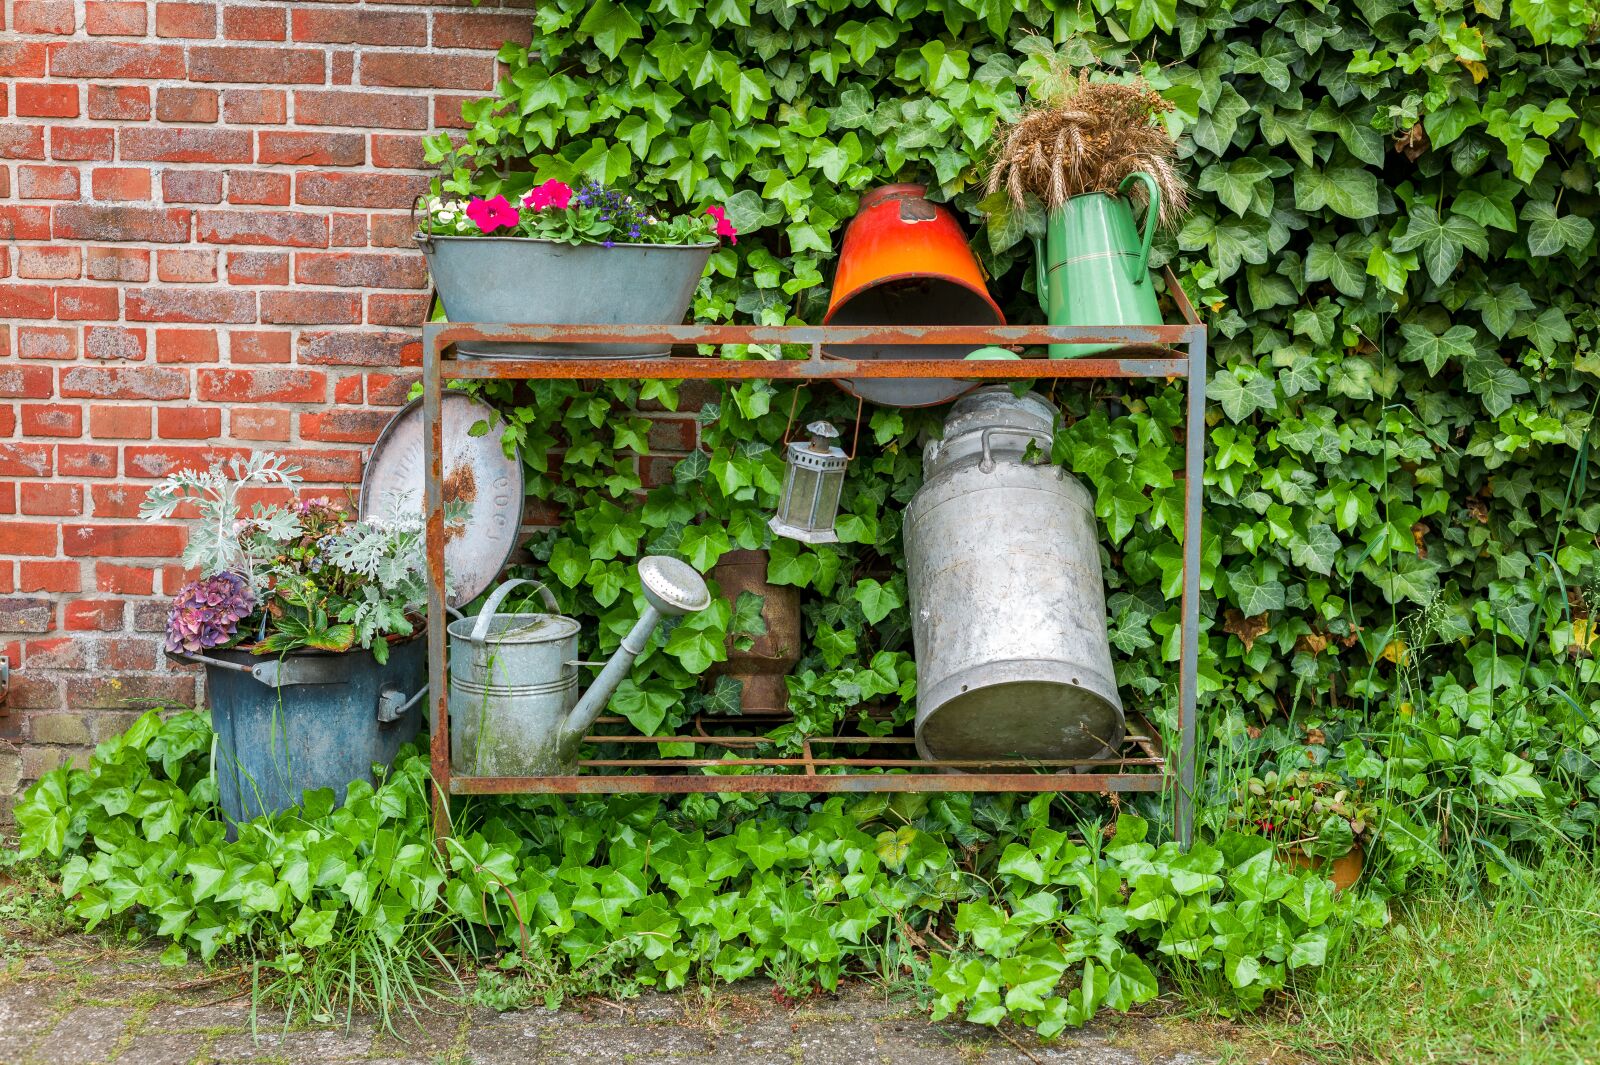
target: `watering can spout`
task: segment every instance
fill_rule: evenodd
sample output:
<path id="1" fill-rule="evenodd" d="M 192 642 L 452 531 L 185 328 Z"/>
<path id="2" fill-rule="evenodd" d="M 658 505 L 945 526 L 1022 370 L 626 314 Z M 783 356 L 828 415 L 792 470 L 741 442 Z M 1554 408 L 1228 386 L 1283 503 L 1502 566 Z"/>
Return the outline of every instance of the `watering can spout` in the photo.
<path id="1" fill-rule="evenodd" d="M 628 676 L 635 660 L 646 648 L 655 629 L 663 617 L 696 613 L 710 605 L 710 592 L 700 574 L 683 561 L 662 556 L 646 556 L 638 567 L 647 607 L 613 655 L 570 713 L 562 729 L 561 746 L 567 749 L 580 741 L 603 711 L 622 680 Z"/>

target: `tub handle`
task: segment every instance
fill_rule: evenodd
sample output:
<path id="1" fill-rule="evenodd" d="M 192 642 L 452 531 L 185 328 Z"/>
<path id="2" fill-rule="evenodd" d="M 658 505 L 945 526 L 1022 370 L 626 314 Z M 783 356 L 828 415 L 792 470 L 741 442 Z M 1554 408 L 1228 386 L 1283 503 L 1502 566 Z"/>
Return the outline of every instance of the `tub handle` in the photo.
<path id="1" fill-rule="evenodd" d="M 230 662 L 205 655 L 183 652 L 167 652 L 170 657 L 221 669 L 249 674 L 257 681 L 270 688 L 305 685 L 343 684 L 348 682 L 348 677 L 336 658 L 307 660 L 303 658 L 269 658 L 251 665 Z"/>
<path id="2" fill-rule="evenodd" d="M 386 687 L 379 694 L 376 717 L 380 723 L 387 724 L 397 721 L 429 691 L 429 685 L 425 684 L 414 694 L 407 699 L 402 689 Z"/>
<path id="3" fill-rule="evenodd" d="M 1053 436 L 1040 430 L 1016 427 L 990 426 L 981 431 L 980 438 L 982 457 L 979 468 L 982 473 L 992 472 L 996 464 L 991 451 L 991 435 L 998 433 L 1007 433 L 1032 437 L 1035 441 L 1042 442 L 1047 449 L 1053 442 Z"/>
<path id="4" fill-rule="evenodd" d="M 552 614 L 560 614 L 559 605 L 551 592 L 543 582 L 514 578 L 503 583 L 492 593 L 477 616 L 478 619 L 469 635 L 469 639 L 474 643 L 483 643 L 488 633 L 488 628 L 499 606 L 513 589 L 520 585 L 531 584 L 538 590 L 545 605 Z"/>

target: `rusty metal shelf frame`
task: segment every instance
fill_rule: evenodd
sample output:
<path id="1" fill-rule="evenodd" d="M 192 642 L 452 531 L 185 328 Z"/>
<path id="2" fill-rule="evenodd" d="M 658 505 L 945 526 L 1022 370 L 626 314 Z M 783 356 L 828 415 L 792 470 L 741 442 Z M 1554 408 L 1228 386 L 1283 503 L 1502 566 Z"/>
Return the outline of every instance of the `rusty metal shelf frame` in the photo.
<path id="1" fill-rule="evenodd" d="M 449 835 L 449 796 L 458 794 L 767 793 L 833 793 L 939 791 L 984 792 L 1152 792 L 1174 787 L 1175 834 L 1185 848 L 1192 838 L 1197 764 L 1196 723 L 1207 330 L 1169 273 L 1168 286 L 1186 323 L 1138 327 L 991 326 L 861 327 L 815 326 L 641 326 L 426 324 L 423 330 L 426 510 L 429 578 L 428 655 L 432 717 L 431 748 L 436 836 Z M 577 775 L 523 778 L 453 776 L 450 766 L 444 593 L 444 507 L 439 423 L 444 383 L 464 379 L 557 380 L 658 379 L 832 381 L 855 378 L 1003 381 L 1148 377 L 1186 380 L 1184 531 L 1178 756 L 1174 766 L 1148 723 L 1130 717 L 1130 739 L 1114 757 L 1077 763 L 925 761 L 911 757 L 861 758 L 818 756 L 816 748 L 855 744 L 905 747 L 911 737 L 811 737 L 800 756 L 719 760 L 617 757 L 585 760 Z M 810 353 L 804 359 L 730 359 L 702 356 L 456 360 L 448 357 L 458 343 L 473 342 L 577 344 L 748 345 L 802 347 Z M 1039 346 L 1062 342 L 1116 345 L 1101 357 L 1055 360 L 1031 357 L 996 362 L 925 359 L 861 360 L 824 356 L 821 349 L 860 344 L 1003 346 Z M 662 742 L 689 742 L 732 750 L 771 742 L 750 732 L 741 735 L 595 736 L 595 742 L 641 749 Z M 699 719 L 697 732 L 734 727 L 765 729 L 782 719 Z M 733 775 L 705 770 L 728 768 L 754 770 Z M 613 727 L 622 719 L 602 718 Z"/>

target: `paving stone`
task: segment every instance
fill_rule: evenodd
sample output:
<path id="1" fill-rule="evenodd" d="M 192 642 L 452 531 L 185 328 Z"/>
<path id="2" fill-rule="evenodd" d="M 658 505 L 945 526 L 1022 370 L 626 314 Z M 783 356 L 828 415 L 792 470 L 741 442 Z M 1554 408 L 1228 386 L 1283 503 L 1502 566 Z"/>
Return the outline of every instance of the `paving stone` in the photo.
<path id="1" fill-rule="evenodd" d="M 67 1013 L 50 1033 L 36 1045 L 32 1053 L 33 1059 L 45 1065 L 89 1065 L 107 1061 L 123 1037 L 126 1025 L 135 1012 L 127 1007 L 78 1007 Z"/>
<path id="2" fill-rule="evenodd" d="M 188 1065 L 200 1056 L 208 1037 L 198 1033 L 181 1033 L 177 1034 L 141 1034 L 122 1050 L 115 1060 L 118 1065 Z"/>
<path id="3" fill-rule="evenodd" d="M 282 1058 L 323 1062 L 343 1061 L 368 1057 L 374 1042 L 374 1035 L 370 1027 L 360 1023 L 349 1032 L 341 1028 L 282 1032 L 278 1030 L 260 1030 L 257 1037 L 247 1032 L 218 1036 L 212 1040 L 206 1059 L 221 1062 L 253 1061 L 268 1058 Z"/>
<path id="4" fill-rule="evenodd" d="M 0 987 L 0 1061 L 11 1062 L 22 1061 L 31 1046 L 43 1036 L 56 1022 L 60 1014 L 57 1004 L 61 991 L 42 980 L 15 983 Z"/>
<path id="5" fill-rule="evenodd" d="M 698 1060 L 715 1049 L 705 1033 L 675 1026 L 657 1025 L 639 1026 L 607 1025 L 578 1028 L 563 1028 L 551 1030 L 540 1039 L 541 1044 L 548 1045 L 552 1054 L 566 1061 L 612 1063 L 626 1059 L 646 1061 L 660 1058 Z"/>
<path id="6" fill-rule="evenodd" d="M 250 1023 L 250 1005 L 247 999 L 220 1003 L 192 1002 L 161 1003 L 152 1007 L 146 1016 L 142 1030 L 167 1032 L 226 1029 L 246 1029 Z M 257 1027 L 274 1027 L 282 1022 L 281 1016 L 271 1019 L 258 1015 Z"/>

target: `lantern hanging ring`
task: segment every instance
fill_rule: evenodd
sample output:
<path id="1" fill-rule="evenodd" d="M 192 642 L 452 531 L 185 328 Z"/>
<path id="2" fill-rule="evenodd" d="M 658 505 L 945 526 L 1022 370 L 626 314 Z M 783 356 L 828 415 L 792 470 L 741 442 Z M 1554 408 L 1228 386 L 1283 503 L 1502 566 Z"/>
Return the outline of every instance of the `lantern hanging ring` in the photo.
<path id="1" fill-rule="evenodd" d="M 798 397 L 802 390 L 808 386 L 803 381 L 791 392 L 791 403 L 782 440 L 783 445 L 787 447 L 791 440 L 790 434 L 797 411 Z M 858 452 L 859 431 L 864 409 L 864 398 L 858 397 L 858 406 L 852 436 L 851 448 L 845 459 L 853 461 Z"/>

